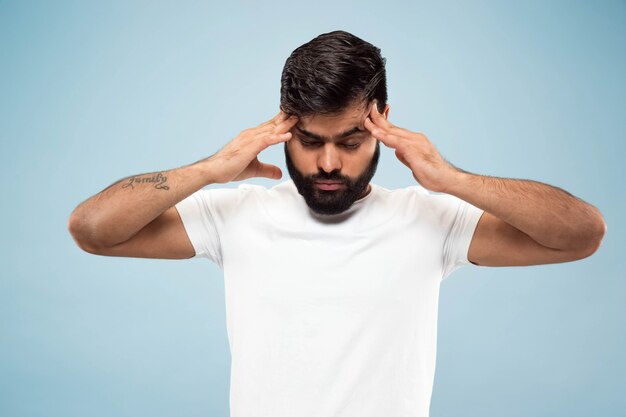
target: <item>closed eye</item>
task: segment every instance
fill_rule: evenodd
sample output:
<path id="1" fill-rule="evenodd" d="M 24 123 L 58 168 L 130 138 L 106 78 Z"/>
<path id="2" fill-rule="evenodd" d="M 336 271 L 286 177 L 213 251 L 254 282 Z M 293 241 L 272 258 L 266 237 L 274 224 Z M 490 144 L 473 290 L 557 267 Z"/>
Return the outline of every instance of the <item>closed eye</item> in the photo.
<path id="1" fill-rule="evenodd" d="M 303 145 L 304 146 L 308 147 L 315 146 L 319 145 L 321 142 L 313 142 L 307 141 L 303 139 L 300 139 L 300 141 Z"/>
<path id="2" fill-rule="evenodd" d="M 300 139 L 301 144 L 306 147 L 310 147 L 319 146 L 322 142 L 317 141 L 313 142 L 302 139 Z M 357 143 L 353 144 L 342 144 L 340 145 L 348 149 L 355 149 L 359 147 L 361 143 Z"/>

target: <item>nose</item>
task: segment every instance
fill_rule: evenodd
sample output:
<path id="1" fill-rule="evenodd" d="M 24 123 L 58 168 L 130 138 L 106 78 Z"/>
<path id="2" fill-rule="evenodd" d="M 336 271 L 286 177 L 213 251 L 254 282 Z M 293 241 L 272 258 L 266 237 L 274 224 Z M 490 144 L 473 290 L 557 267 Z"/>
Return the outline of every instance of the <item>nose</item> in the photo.
<path id="1" fill-rule="evenodd" d="M 320 151 L 318 158 L 318 167 L 328 173 L 330 173 L 335 170 L 341 170 L 342 166 L 339 153 L 336 148 L 336 145 L 333 143 L 325 143 Z"/>

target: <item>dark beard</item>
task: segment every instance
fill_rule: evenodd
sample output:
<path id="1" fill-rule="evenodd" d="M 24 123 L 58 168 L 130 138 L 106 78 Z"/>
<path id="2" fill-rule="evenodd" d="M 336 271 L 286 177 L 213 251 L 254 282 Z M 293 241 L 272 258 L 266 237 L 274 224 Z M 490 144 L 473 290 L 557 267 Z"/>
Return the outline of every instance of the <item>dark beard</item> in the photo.
<path id="1" fill-rule="evenodd" d="M 338 214 L 345 211 L 357 200 L 362 197 L 375 173 L 379 159 L 380 153 L 380 141 L 377 140 L 375 152 L 368 166 L 362 174 L 354 180 L 348 177 L 342 175 L 336 170 L 329 173 L 320 170 L 319 174 L 305 176 L 295 168 L 287 147 L 287 143 L 283 144 L 288 171 L 298 191 L 304 198 L 308 206 L 315 212 L 319 214 L 330 215 Z M 335 190 L 322 190 L 317 188 L 314 183 L 317 180 L 334 180 L 343 182 L 345 186 Z"/>

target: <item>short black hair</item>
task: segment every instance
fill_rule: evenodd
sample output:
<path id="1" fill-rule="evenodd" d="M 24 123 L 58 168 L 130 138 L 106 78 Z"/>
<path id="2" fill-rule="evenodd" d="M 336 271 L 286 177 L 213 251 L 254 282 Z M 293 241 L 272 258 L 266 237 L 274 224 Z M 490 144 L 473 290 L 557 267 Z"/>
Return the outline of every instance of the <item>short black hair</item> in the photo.
<path id="1" fill-rule="evenodd" d="M 387 91 L 385 66 L 386 60 L 381 54 L 381 49 L 346 31 L 337 30 L 322 34 L 295 49 L 287 59 L 281 76 L 280 109 L 289 115 L 306 116 L 314 114 L 336 114 L 355 104 L 367 104 L 376 98 L 379 112 L 383 111 L 387 102 Z"/>

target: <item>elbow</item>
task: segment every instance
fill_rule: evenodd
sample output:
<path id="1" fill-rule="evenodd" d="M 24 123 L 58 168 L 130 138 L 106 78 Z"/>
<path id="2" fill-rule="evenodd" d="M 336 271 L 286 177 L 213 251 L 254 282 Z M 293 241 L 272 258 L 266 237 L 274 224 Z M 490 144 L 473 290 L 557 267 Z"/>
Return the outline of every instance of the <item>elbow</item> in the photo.
<path id="1" fill-rule="evenodd" d="M 607 226 L 605 221 L 603 219 L 600 223 L 599 229 L 596 236 L 594 240 L 593 251 L 592 253 L 594 253 L 598 250 L 601 245 L 603 239 L 606 234 L 607 230 Z"/>
<path id="2" fill-rule="evenodd" d="M 69 217 L 67 223 L 67 228 L 76 245 L 82 250 L 91 254 L 97 254 L 96 251 L 97 246 L 94 241 L 92 230 L 87 221 L 74 210 Z"/>
<path id="3" fill-rule="evenodd" d="M 588 257 L 592 255 L 597 252 L 601 245 L 607 230 L 607 226 L 603 219 L 600 219 L 597 226 L 595 231 L 586 241 L 587 243 L 584 257 Z"/>

